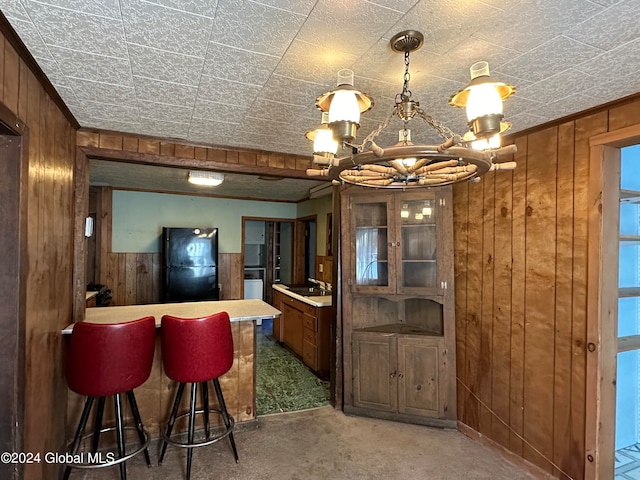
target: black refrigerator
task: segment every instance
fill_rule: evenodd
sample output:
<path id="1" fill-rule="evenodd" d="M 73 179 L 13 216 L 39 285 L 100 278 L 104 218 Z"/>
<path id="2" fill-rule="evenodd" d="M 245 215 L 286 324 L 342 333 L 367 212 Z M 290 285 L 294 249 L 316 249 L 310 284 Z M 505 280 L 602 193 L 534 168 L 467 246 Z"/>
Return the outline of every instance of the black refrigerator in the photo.
<path id="1" fill-rule="evenodd" d="M 162 232 L 162 302 L 210 301 L 219 299 L 218 276 L 218 228 L 173 228 L 163 227 Z"/>

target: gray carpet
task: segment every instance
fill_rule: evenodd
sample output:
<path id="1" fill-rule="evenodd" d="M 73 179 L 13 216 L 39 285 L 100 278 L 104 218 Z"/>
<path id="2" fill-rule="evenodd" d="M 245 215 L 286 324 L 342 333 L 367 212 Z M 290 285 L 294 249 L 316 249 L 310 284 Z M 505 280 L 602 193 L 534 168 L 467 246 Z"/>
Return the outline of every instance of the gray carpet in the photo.
<path id="1" fill-rule="evenodd" d="M 228 441 L 201 448 L 194 452 L 192 480 L 218 479 L 225 480 L 329 480 L 384 480 L 495 479 L 524 480 L 532 477 L 476 442 L 455 431 L 356 417 L 349 417 L 330 407 L 260 417 L 258 429 L 237 432 L 235 436 L 241 462 L 235 464 Z M 153 468 L 148 469 L 140 456 L 128 462 L 128 478 L 138 480 L 178 480 L 184 478 L 185 451 L 170 447 L 162 467 L 158 467 L 155 447 L 152 451 Z M 119 479 L 117 467 L 90 472 L 74 471 L 70 479 Z"/>

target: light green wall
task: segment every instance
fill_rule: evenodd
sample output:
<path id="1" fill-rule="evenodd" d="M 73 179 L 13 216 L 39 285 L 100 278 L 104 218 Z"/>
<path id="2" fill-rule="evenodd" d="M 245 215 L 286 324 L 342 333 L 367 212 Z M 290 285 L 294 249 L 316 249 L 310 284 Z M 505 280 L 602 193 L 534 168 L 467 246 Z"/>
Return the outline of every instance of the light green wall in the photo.
<path id="1" fill-rule="evenodd" d="M 318 198 L 305 201 L 298 204 L 297 213 L 297 218 L 299 218 L 313 215 L 317 215 L 317 236 L 316 247 L 317 255 L 322 256 L 326 255 L 327 251 L 326 241 L 327 223 L 327 214 L 332 212 L 332 195 L 331 194 Z"/>
<path id="2" fill-rule="evenodd" d="M 130 191 L 114 190 L 113 197 L 112 252 L 160 253 L 160 238 L 162 227 L 219 227 L 219 253 L 241 253 L 242 216 L 291 219 L 298 218 L 297 205 L 293 203 L 254 201 Z"/>

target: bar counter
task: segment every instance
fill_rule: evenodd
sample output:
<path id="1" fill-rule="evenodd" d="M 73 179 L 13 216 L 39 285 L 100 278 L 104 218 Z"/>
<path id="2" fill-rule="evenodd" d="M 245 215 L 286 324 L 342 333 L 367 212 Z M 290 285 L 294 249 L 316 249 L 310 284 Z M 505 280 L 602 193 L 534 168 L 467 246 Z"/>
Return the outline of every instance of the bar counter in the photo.
<path id="1" fill-rule="evenodd" d="M 255 320 L 280 317 L 280 311 L 260 300 L 227 300 L 225 301 L 173 303 L 87 308 L 84 321 L 95 323 L 116 323 L 130 321 L 147 316 L 154 316 L 159 328 L 162 316 L 167 314 L 179 317 L 192 318 L 205 316 L 225 310 L 230 315 L 234 344 L 234 361 L 231 370 L 220 379 L 228 410 L 238 423 L 256 421 L 255 410 Z M 144 384 L 135 390 L 136 398 L 145 427 L 154 439 L 159 437 L 159 425 L 165 423 L 169 413 L 173 399 L 175 384 L 163 373 L 161 356 L 160 337 L 158 329 L 154 361 L 150 377 Z M 67 439 L 72 438 L 80 416 L 84 398 L 69 391 L 67 425 Z M 105 424 L 114 418 L 112 402 L 107 401 L 105 412 Z M 66 336 L 72 332 L 73 324 L 66 326 L 61 332 Z M 187 408 L 189 395 L 185 394 L 183 398 L 183 408 Z"/>

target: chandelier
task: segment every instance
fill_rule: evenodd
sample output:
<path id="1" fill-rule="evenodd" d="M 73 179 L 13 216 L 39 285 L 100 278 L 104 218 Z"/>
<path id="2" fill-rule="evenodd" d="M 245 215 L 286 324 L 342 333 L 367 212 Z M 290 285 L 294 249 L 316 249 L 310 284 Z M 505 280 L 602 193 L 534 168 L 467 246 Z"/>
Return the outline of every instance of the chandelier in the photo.
<path id="1" fill-rule="evenodd" d="M 460 136 L 425 112 L 413 98 L 409 86 L 409 54 L 422 46 L 424 38 L 421 32 L 410 30 L 398 33 L 390 41 L 392 51 L 404 54 L 405 68 L 401 93 L 396 94 L 394 107 L 386 119 L 364 139 L 360 145 L 354 143 L 361 115 L 374 106 L 373 99 L 353 86 L 353 71 L 347 70 L 338 71 L 338 87 L 316 98 L 316 106 L 322 113 L 322 124 L 305 134 L 314 143 L 314 162 L 319 168 L 307 170 L 307 176 L 328 177 L 336 184 L 348 183 L 377 188 L 410 188 L 443 186 L 467 180 L 478 181 L 480 176 L 491 170 L 513 170 L 516 166 L 515 162 L 497 163 L 501 159 L 512 154 L 516 151 L 515 145 L 500 147 L 500 135 L 510 128 L 510 123 L 503 121 L 502 102 L 516 91 L 512 85 L 496 81 L 490 77 L 487 62 L 478 62 L 471 66 L 471 82 L 465 87 L 450 97 L 449 105 L 466 109 L 469 131 Z M 411 141 L 410 122 L 416 117 L 422 119 L 443 141 L 438 145 L 415 144 Z M 404 123 L 398 134 L 398 143 L 388 147 L 380 147 L 375 140 L 395 116 Z M 349 153 L 337 157 L 339 148 Z"/>

